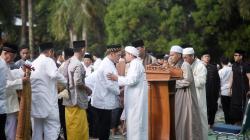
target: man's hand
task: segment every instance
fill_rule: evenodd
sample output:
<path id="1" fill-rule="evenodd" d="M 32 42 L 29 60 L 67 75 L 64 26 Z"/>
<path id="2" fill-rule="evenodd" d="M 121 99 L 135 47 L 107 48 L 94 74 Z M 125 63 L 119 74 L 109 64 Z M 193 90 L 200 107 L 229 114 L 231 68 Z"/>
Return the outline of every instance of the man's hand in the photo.
<path id="1" fill-rule="evenodd" d="M 88 96 L 90 96 L 92 94 L 92 90 L 87 86 L 85 86 L 85 90 Z"/>
<path id="2" fill-rule="evenodd" d="M 21 81 L 26 82 L 30 81 L 30 78 L 26 76 L 21 79 L 23 80 Z"/>
<path id="3" fill-rule="evenodd" d="M 111 73 L 108 73 L 107 76 L 108 80 L 117 81 L 118 81 L 118 77 L 115 75 Z"/>

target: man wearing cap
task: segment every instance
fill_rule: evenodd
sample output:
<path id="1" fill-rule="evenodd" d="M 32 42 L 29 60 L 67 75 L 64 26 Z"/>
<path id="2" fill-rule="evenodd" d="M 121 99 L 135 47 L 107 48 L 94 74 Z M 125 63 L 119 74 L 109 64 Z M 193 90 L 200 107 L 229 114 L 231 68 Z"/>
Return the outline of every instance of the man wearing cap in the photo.
<path id="1" fill-rule="evenodd" d="M 63 103 L 63 98 L 69 98 L 68 91 L 69 90 L 65 89 L 59 93 L 58 96 L 59 113 L 61 128 L 63 131 L 63 136 L 65 140 L 67 140 L 66 126 L 65 117 L 65 106 L 61 103 Z M 65 48 L 64 49 L 62 53 L 63 57 L 63 60 L 65 60 L 60 66 L 58 69 L 59 72 L 63 74 L 64 69 L 66 69 L 66 64 L 68 67 L 69 59 L 70 58 L 74 55 L 73 49 L 68 47 L 67 47 Z"/>
<path id="2" fill-rule="evenodd" d="M 100 64 L 99 68 L 93 73 L 95 76 L 95 82 L 93 86 L 93 92 L 91 100 L 91 105 L 94 109 L 97 121 L 98 127 L 98 138 L 101 140 L 108 140 L 109 138 L 110 132 L 111 118 L 111 114 L 112 110 L 117 108 L 119 107 L 119 103 L 118 98 L 120 93 L 119 86 L 117 81 L 111 81 L 105 76 L 109 73 L 113 73 L 116 74 L 118 73 L 114 63 L 118 63 L 121 56 L 121 45 L 117 44 L 118 45 L 111 45 L 107 46 L 107 50 L 106 52 L 107 56 L 104 58 Z"/>
<path id="3" fill-rule="evenodd" d="M 234 61 L 235 61 L 232 66 L 233 75 L 232 92 L 231 104 L 230 111 L 230 119 L 232 124 L 238 124 L 242 123 L 244 111 L 245 110 L 246 98 L 246 94 L 249 94 L 250 86 L 250 68 L 249 64 L 245 63 L 244 60 L 244 56 L 245 52 L 242 50 L 237 49 L 234 53 Z"/>
<path id="4" fill-rule="evenodd" d="M 91 94 L 91 90 L 85 85 L 85 79 L 86 73 L 84 67 L 81 62 L 82 59 L 85 53 L 85 42 L 86 41 L 83 40 L 79 41 L 74 41 L 73 44 L 73 48 L 74 54 L 70 59 L 66 61 L 64 67 L 63 74 L 66 78 L 68 82 L 67 84 L 67 88 L 69 92 L 69 98 L 63 98 L 63 105 L 65 105 L 65 115 L 66 123 L 67 139 L 69 140 L 73 139 L 78 140 L 88 140 L 89 138 L 88 124 L 86 110 L 88 107 L 88 95 Z"/>
<path id="5" fill-rule="evenodd" d="M 36 69 L 31 74 L 31 82 L 32 96 L 31 115 L 33 119 L 32 124 L 33 133 L 32 134 L 32 140 L 53 139 L 57 139 L 59 134 L 60 126 L 58 106 L 57 87 L 57 82 L 65 85 L 67 81 L 63 76 L 63 75 L 58 72 L 57 67 L 55 61 L 50 57 L 54 57 L 53 44 L 51 43 L 44 43 L 39 46 L 40 54 L 38 58 L 33 61 L 32 66 Z"/>
<path id="6" fill-rule="evenodd" d="M 82 64 L 84 65 L 84 68 L 86 72 L 86 77 L 90 75 L 94 70 L 93 66 L 92 62 L 93 64 L 93 59 L 91 54 L 86 52 L 84 56 Z"/>
<path id="7" fill-rule="evenodd" d="M 183 57 L 184 61 L 188 62 L 191 66 L 194 78 L 195 87 L 198 101 L 199 108 L 200 110 L 200 114 L 202 126 L 203 136 L 203 140 L 206 140 L 208 136 L 207 113 L 206 94 L 206 80 L 207 70 L 205 66 L 202 62 L 202 61 L 197 58 L 196 59 L 194 53 L 195 55 L 194 49 L 189 47 L 190 48 L 187 48 L 183 49 Z"/>
<path id="8" fill-rule="evenodd" d="M 218 107 L 218 102 L 220 87 L 220 80 L 218 71 L 216 66 L 211 64 L 210 63 L 210 59 L 211 59 L 210 55 L 208 51 L 203 51 L 201 59 L 205 65 L 207 69 L 206 87 L 206 91 L 207 107 L 208 121 L 209 127 L 212 127 L 214 123 L 215 117 Z"/>
<path id="9" fill-rule="evenodd" d="M 183 61 L 182 57 L 182 53 L 183 49 L 179 46 L 175 45 L 171 47 L 170 52 L 170 57 L 171 61 L 175 67 L 181 68 L 183 72 L 183 79 L 181 80 L 177 80 L 176 83 L 175 104 L 175 123 L 176 139 L 179 140 L 201 140 L 203 139 L 202 135 L 202 131 L 200 114 L 200 110 L 198 104 L 193 75 L 191 67 L 189 63 Z"/>
<path id="10" fill-rule="evenodd" d="M 133 44 L 131 45 L 138 49 L 139 53 L 139 57 L 143 60 L 143 63 L 144 67 L 149 64 L 157 63 L 157 62 L 156 58 L 151 55 L 147 53 L 146 52 L 145 47 L 144 49 L 144 44 L 143 40 L 140 39 L 140 40 L 133 41 L 131 44 Z"/>
<path id="11" fill-rule="evenodd" d="M 148 138 L 148 86 L 146 78 L 144 66 L 142 65 L 141 60 L 139 57 L 139 53 L 137 49 L 135 47 L 131 46 L 127 46 L 125 49 L 125 58 L 127 63 L 131 63 L 127 71 L 127 75 L 125 76 L 117 76 L 117 74 L 114 74 L 110 73 L 107 75 L 109 79 L 114 81 L 118 81 L 119 85 L 124 86 L 125 86 L 124 94 L 125 108 L 125 113 L 127 122 L 127 139 L 130 140 L 147 140 Z"/>
<path id="12" fill-rule="evenodd" d="M 18 70 L 10 71 L 10 64 L 14 59 L 18 50 L 17 46 L 13 44 L 5 43 L 2 49 L 2 51 L 0 59 L 0 65 L 1 77 L 2 75 L 0 82 L 1 86 L 0 87 L 0 137 L 3 139 L 15 139 L 15 134 L 17 122 L 17 112 L 19 109 L 19 105 L 16 90 L 18 89 L 22 89 L 22 82 L 29 79 L 27 77 L 23 77 L 23 72 L 22 70 Z M 6 116 L 7 113 L 7 118 Z M 6 133 L 6 138 L 5 136 Z"/>

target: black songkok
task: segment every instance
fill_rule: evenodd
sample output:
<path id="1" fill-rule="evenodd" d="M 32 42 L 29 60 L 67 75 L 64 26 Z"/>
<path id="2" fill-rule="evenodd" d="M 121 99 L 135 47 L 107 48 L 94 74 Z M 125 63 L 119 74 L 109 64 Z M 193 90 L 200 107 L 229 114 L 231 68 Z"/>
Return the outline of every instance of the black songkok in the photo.
<path id="1" fill-rule="evenodd" d="M 45 43 L 43 43 L 39 45 L 40 51 L 42 52 L 46 50 L 52 49 L 53 47 L 53 43 L 49 42 Z"/>
<path id="2" fill-rule="evenodd" d="M 108 45 L 107 47 L 107 51 L 116 52 L 120 51 L 121 49 L 121 45 L 119 44 L 114 44 L 112 45 Z"/>
<path id="3" fill-rule="evenodd" d="M 139 39 L 141 40 L 136 40 L 131 43 L 133 47 L 134 46 L 135 48 L 139 47 L 143 47 L 144 45 L 144 44 L 143 40 Z"/>
<path id="4" fill-rule="evenodd" d="M 85 40 L 80 40 L 82 41 L 74 41 L 73 43 L 73 47 L 74 49 L 83 48 L 85 47 Z"/>
<path id="5" fill-rule="evenodd" d="M 14 44 L 6 43 L 4 43 L 2 49 L 4 51 L 10 52 L 13 53 L 17 53 L 18 51 L 18 46 Z"/>

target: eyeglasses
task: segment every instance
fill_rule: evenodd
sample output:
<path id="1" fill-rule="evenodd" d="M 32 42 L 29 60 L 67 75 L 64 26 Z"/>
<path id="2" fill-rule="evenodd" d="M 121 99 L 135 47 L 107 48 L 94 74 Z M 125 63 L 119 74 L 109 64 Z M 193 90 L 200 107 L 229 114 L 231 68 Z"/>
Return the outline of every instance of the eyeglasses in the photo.
<path id="1" fill-rule="evenodd" d="M 236 54 L 233 56 L 237 57 L 238 56 L 242 56 L 237 54 Z"/>

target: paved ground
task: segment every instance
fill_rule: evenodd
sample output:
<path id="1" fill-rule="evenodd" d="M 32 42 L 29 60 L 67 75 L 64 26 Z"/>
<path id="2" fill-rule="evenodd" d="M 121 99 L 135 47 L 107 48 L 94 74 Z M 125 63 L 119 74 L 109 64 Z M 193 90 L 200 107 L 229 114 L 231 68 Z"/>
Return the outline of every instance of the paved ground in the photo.
<path id="1" fill-rule="evenodd" d="M 220 122 L 224 123 L 224 115 L 221 107 L 220 106 L 216 114 L 215 122 Z M 110 140 L 126 140 L 126 138 L 124 136 L 120 135 L 116 135 L 114 136 L 110 136 Z M 216 136 L 212 131 L 210 128 L 208 136 L 208 140 L 216 140 Z M 92 140 L 99 140 L 97 139 L 89 139 Z"/>
<path id="2" fill-rule="evenodd" d="M 220 106 L 219 108 L 216 115 L 215 121 L 218 122 L 224 122 L 224 115 L 222 110 Z M 124 136 L 120 135 L 114 135 L 116 136 L 112 136 L 111 135 L 110 140 L 126 140 L 126 138 Z M 216 135 L 211 131 L 213 130 L 209 130 L 208 139 L 209 140 L 216 140 Z M 95 139 L 89 139 L 92 140 L 97 140 Z"/>

